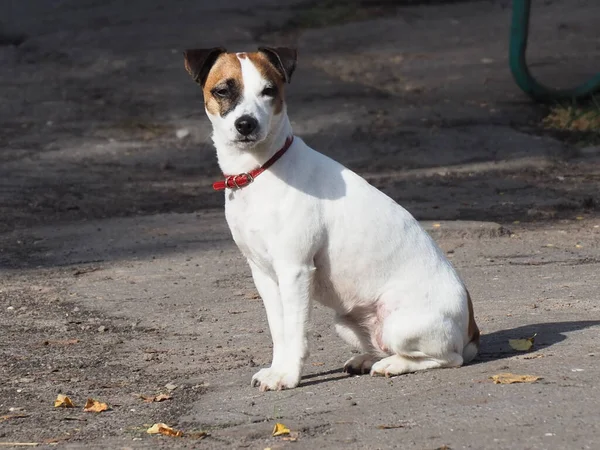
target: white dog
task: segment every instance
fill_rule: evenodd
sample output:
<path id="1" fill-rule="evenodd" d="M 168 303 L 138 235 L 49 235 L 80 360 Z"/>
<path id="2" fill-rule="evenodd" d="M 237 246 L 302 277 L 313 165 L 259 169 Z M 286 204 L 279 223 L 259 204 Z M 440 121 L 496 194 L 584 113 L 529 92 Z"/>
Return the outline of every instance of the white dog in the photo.
<path id="1" fill-rule="evenodd" d="M 255 284 L 264 302 L 273 342 L 273 364 L 253 375 L 252 385 L 266 391 L 293 388 L 299 384 L 303 364 L 308 355 L 307 326 L 312 301 L 318 301 L 336 311 L 336 330 L 345 341 L 361 350 L 362 354 L 352 357 L 345 365 L 346 372 L 391 376 L 427 369 L 459 366 L 473 359 L 478 351 L 479 331 L 474 320 L 472 304 L 464 284 L 436 244 L 407 211 L 352 171 L 309 147 L 299 138 L 293 136 L 284 101 L 284 84 L 289 82 L 296 65 L 296 51 L 288 48 L 261 48 L 256 53 L 228 53 L 222 48 L 188 50 L 184 53 L 186 70 L 202 86 L 206 112 L 213 126 L 213 139 L 224 178 L 214 184 L 216 190 L 224 189 L 226 218 L 235 242 L 249 263 Z"/>

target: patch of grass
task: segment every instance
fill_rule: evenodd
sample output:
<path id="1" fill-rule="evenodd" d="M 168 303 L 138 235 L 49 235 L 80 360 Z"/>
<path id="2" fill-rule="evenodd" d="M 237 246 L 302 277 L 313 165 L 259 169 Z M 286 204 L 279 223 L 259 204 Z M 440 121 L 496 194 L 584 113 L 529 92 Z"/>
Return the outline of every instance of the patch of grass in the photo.
<path id="1" fill-rule="evenodd" d="M 593 97 L 590 101 L 582 104 L 560 105 L 553 107 L 548 115 L 543 120 L 543 126 L 546 128 L 565 131 L 590 132 L 600 134 L 600 97 Z"/>

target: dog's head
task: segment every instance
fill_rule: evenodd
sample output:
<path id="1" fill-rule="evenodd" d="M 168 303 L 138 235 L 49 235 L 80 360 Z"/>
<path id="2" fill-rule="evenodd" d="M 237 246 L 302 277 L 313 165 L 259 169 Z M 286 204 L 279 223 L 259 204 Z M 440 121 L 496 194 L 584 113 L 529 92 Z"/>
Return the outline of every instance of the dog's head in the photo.
<path id="1" fill-rule="evenodd" d="M 202 87 L 206 112 L 212 123 L 214 131 L 221 141 L 239 148 L 251 148 L 268 137 L 272 129 L 285 113 L 284 96 L 284 84 L 290 81 L 296 65 L 296 50 L 282 47 L 274 48 L 263 47 L 252 53 L 228 53 L 222 48 L 188 50 L 184 52 L 185 68 L 195 81 Z"/>

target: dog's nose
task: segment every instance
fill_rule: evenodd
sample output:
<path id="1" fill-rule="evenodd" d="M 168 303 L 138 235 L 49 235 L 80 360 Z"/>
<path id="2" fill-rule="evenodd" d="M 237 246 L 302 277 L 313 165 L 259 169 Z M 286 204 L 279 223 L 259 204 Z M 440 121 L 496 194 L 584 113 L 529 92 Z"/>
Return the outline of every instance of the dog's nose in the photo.
<path id="1" fill-rule="evenodd" d="M 249 115 L 245 115 L 238 118 L 235 122 L 235 126 L 237 130 L 241 135 L 246 136 L 250 135 L 258 126 L 258 121 L 253 117 Z"/>

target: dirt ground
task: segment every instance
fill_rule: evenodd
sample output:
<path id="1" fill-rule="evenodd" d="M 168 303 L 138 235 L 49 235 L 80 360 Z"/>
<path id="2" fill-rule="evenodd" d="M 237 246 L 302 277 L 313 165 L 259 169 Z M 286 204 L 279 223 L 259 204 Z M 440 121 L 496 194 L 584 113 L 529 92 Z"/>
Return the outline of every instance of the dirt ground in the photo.
<path id="1" fill-rule="evenodd" d="M 600 309 L 598 277 L 600 266 L 600 142 L 597 133 L 552 132 L 540 126 L 547 109 L 531 103 L 516 87 L 507 68 L 510 2 L 314 2 L 262 0 L 218 4 L 194 0 L 109 2 L 32 0 L 3 2 L 0 34 L 0 447 L 28 443 L 65 448 L 222 448 L 593 449 L 599 444 Z M 314 147 L 349 166 L 410 210 L 434 236 L 469 285 L 482 335 L 481 355 L 469 366 L 386 379 L 343 375 L 341 368 L 351 352 L 332 330 L 330 312 L 315 304 L 310 334 L 311 354 L 299 389 L 264 394 L 249 386 L 252 374 L 270 362 L 271 343 L 264 312 L 245 263 L 231 240 L 222 212 L 223 196 L 210 188 L 218 170 L 199 91 L 183 70 L 181 49 L 219 45 L 246 51 L 264 43 L 299 47 L 299 65 L 288 93 L 288 108 L 295 131 Z M 598 72 L 597 19 L 600 6 L 595 0 L 534 2 L 530 55 L 531 70 L 549 85 L 572 86 Z M 534 383 L 496 385 L 489 377 L 504 372 L 542 377 Z M 183 437 L 151 436 L 145 430 L 160 421 L 185 432 Z M 534 348 L 523 354 L 512 349 L 507 340 L 535 336 Z M 112 409 L 98 414 L 82 411 L 87 397 L 106 402 Z M 270 435 L 277 421 L 291 428 L 296 441 Z M 53 408 L 57 394 L 68 394 L 77 408 Z M 170 395 L 163 402 L 145 402 L 140 396 Z"/>

